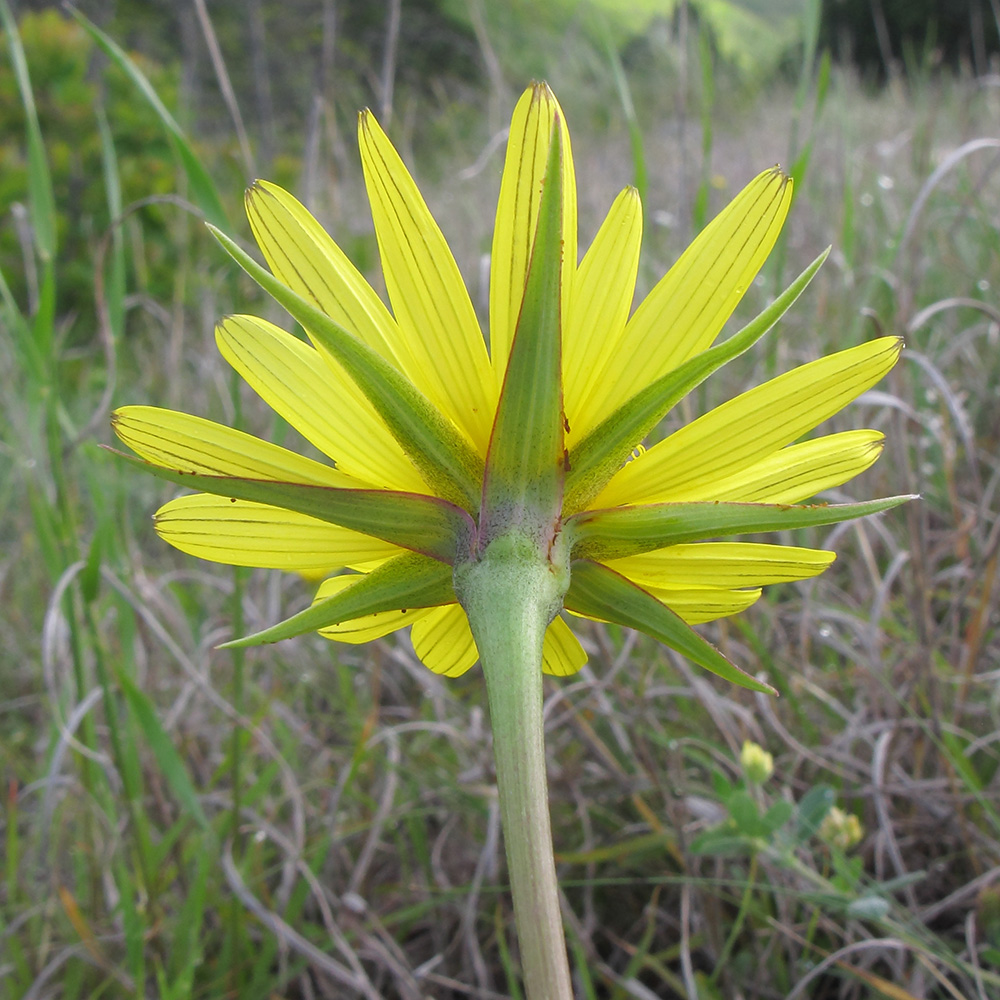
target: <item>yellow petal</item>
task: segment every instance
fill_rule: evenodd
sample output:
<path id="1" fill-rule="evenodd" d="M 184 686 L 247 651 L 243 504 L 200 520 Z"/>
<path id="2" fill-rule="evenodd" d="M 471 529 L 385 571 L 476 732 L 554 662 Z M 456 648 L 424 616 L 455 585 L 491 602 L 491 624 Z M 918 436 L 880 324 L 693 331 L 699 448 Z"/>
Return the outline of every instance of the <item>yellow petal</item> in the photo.
<path id="1" fill-rule="evenodd" d="M 174 499 L 160 508 L 154 516 L 155 528 L 160 537 L 183 552 L 208 560 L 234 565 L 277 569 L 309 575 L 327 574 L 346 566 L 364 565 L 402 554 L 400 547 L 302 514 L 266 505 L 205 494 L 195 494 Z"/>
<path id="2" fill-rule="evenodd" d="M 258 180 L 246 193 L 246 210 L 254 236 L 275 276 L 299 295 L 314 304 L 339 324 L 405 371 L 408 357 L 397 326 L 385 305 L 339 247 L 300 202 L 277 185 Z"/>
<path id="3" fill-rule="evenodd" d="M 645 588 L 679 616 L 686 623 L 690 625 L 701 624 L 739 613 L 753 604 L 762 595 L 759 588 L 750 590 L 702 589 L 677 590 L 649 586 Z"/>
<path id="4" fill-rule="evenodd" d="M 687 624 L 692 625 L 704 623 L 739 613 L 754 603 L 762 593 L 761 588 L 749 589 L 700 588 L 680 589 L 642 585 L 644 589 L 676 613 Z M 602 619 L 569 611 L 576 617 L 598 621 Z"/>
<path id="5" fill-rule="evenodd" d="M 415 624 L 411 632 L 411 641 L 420 660 L 434 673 L 455 677 L 462 675 L 473 666 L 478 659 L 478 652 L 464 611 L 457 605 L 448 605 L 431 611 Z"/>
<path id="6" fill-rule="evenodd" d="M 738 473 L 710 486 L 680 491 L 667 497 L 670 501 L 707 500 L 780 504 L 796 503 L 843 484 L 869 468 L 882 453 L 884 436 L 880 431 L 861 429 L 826 436 L 786 447 L 770 455 Z"/>
<path id="7" fill-rule="evenodd" d="M 112 413 L 112 424 L 119 438 L 143 458 L 157 465 L 184 473 L 219 476 L 231 476 L 349 488 L 357 488 L 365 484 L 337 470 L 245 433 L 194 415 L 148 406 L 125 406 Z"/>
<path id="8" fill-rule="evenodd" d="M 712 344 L 769 254 L 779 234 L 791 202 L 792 184 L 776 167 L 759 175 L 706 227 L 641 304 L 626 327 L 619 346 L 595 381 L 595 388 L 586 403 L 585 420 L 589 427 L 597 425 L 632 395 Z"/>
<path id="9" fill-rule="evenodd" d="M 521 307 L 537 220 L 542 186 L 547 165 L 554 121 L 558 118 L 562 141 L 562 170 L 564 262 L 562 292 L 563 316 L 567 315 L 570 307 L 576 263 L 577 227 L 576 185 L 569 134 L 562 111 L 553 93 L 545 83 L 536 83 L 526 90 L 516 105 L 512 118 L 495 222 L 490 271 L 490 349 L 493 365 L 501 377 L 505 369 Z"/>
<path id="10" fill-rule="evenodd" d="M 359 644 L 383 637 L 399 629 L 416 622 L 435 609 L 415 609 L 383 612 L 365 616 L 318 630 L 320 634 L 329 639 L 352 644 Z M 357 573 L 328 578 L 321 583 L 313 602 L 314 603 L 338 593 L 357 582 L 361 578 Z"/>
<path id="11" fill-rule="evenodd" d="M 834 414 L 884 376 L 896 361 L 902 344 L 897 338 L 885 337 L 798 367 L 723 404 L 679 430 L 626 464 L 591 505 L 596 508 L 631 503 L 661 502 L 681 489 L 711 491 L 720 479 L 736 475 L 791 442 Z"/>
<path id="12" fill-rule="evenodd" d="M 412 354 L 415 368 L 407 373 L 427 398 L 464 431 L 480 452 L 485 455 L 497 400 L 499 383 L 493 371 L 471 301 L 451 251 L 405 166 L 370 112 L 363 112 L 359 119 L 359 139 L 363 167 L 388 294 L 400 329 Z"/>
<path id="13" fill-rule="evenodd" d="M 542 669 L 545 674 L 556 676 L 568 676 L 579 671 L 587 660 L 587 655 L 579 641 L 561 616 L 557 615 L 548 628 L 544 637 Z"/>
<path id="14" fill-rule="evenodd" d="M 835 553 L 823 550 L 761 543 L 727 542 L 710 542 L 674 545 L 657 551 L 607 561 L 608 566 L 646 589 L 657 586 L 679 589 L 690 587 L 744 588 L 805 579 L 822 573 L 835 559 Z"/>
<path id="15" fill-rule="evenodd" d="M 216 327 L 216 340 L 220 351 L 229 363 L 269 405 L 320 450 L 336 461 L 340 470 L 377 487 L 426 493 L 426 485 L 366 398 L 339 366 L 327 363 L 329 358 L 273 324 L 251 316 L 230 316 Z"/>
<path id="16" fill-rule="evenodd" d="M 569 427 L 566 445 L 571 446 L 594 427 L 594 421 L 588 417 L 585 401 L 599 383 L 601 373 L 618 351 L 633 298 L 642 234 L 641 205 L 637 190 L 628 187 L 616 199 L 581 264 L 575 280 L 573 300 L 564 326 L 563 353 L 564 404 Z"/>

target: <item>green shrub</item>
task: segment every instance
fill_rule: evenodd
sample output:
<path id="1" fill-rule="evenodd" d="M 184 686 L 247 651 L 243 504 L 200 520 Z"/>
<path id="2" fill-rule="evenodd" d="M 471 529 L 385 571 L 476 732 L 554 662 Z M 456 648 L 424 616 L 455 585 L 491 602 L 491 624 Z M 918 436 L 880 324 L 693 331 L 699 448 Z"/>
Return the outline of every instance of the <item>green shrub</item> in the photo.
<path id="1" fill-rule="evenodd" d="M 117 158 L 123 204 L 176 190 L 176 172 L 173 156 L 154 114 L 136 96 L 134 86 L 114 66 L 105 66 L 91 38 L 75 23 L 53 10 L 24 14 L 19 26 L 50 166 L 56 202 L 59 282 L 57 316 L 72 319 L 72 341 L 88 340 L 94 331 L 94 261 L 98 246 L 111 223 L 97 115 L 104 111 Z M 26 204 L 28 188 L 24 111 L 11 63 L 0 62 L 0 134 L 9 138 L 0 145 L 0 266 L 22 308 L 31 306 L 31 272 L 19 239 L 17 204 Z M 171 276 L 178 251 L 166 227 L 167 215 L 156 205 L 141 209 L 141 225 L 129 228 L 129 288 L 139 272 L 146 289 L 159 298 L 170 298 Z M 163 98 L 170 105 L 176 97 L 176 72 L 134 56 Z"/>

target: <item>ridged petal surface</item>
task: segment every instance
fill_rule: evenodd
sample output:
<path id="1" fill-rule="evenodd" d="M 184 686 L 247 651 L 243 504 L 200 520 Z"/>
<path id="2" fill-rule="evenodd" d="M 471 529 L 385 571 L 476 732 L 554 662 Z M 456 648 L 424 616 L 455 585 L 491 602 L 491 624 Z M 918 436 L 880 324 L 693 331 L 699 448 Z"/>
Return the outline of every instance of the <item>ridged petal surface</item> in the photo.
<path id="1" fill-rule="evenodd" d="M 755 588 L 768 584 L 805 579 L 819 574 L 835 560 L 835 553 L 822 550 L 762 543 L 736 542 L 706 542 L 674 545 L 657 551 L 605 561 L 606 565 L 646 588 L 660 586 L 678 589 L 688 587 Z"/>
<path id="2" fill-rule="evenodd" d="M 394 363 L 405 373 L 409 356 L 396 324 L 386 306 L 340 248 L 307 209 L 290 194 L 276 185 L 258 180 L 247 192 L 245 202 L 251 230 L 274 275 L 295 292 L 324 312 L 337 323 Z"/>
<path id="3" fill-rule="evenodd" d="M 478 652 L 464 610 L 457 605 L 448 605 L 432 610 L 415 624 L 411 632 L 411 640 L 418 657 L 432 672 L 451 677 L 460 676 L 470 669 L 478 659 Z"/>
<path id="4" fill-rule="evenodd" d="M 633 394 L 712 344 L 755 276 L 778 238 L 791 201 L 792 184 L 776 167 L 759 175 L 706 227 L 636 310 L 620 339 L 619 347 L 600 371 L 586 405 L 586 418 L 590 426 L 596 425 Z"/>
<path id="5" fill-rule="evenodd" d="M 564 323 L 563 354 L 564 402 L 568 424 L 567 443 L 570 447 L 596 425 L 599 412 L 598 406 L 586 407 L 586 401 L 599 385 L 602 374 L 618 351 L 633 299 L 642 235 L 642 212 L 638 192 L 633 188 L 627 188 L 618 196 L 584 257 L 576 276 L 572 303 Z"/>
<path id="6" fill-rule="evenodd" d="M 676 496 L 671 493 L 669 500 L 708 500 L 786 504 L 796 503 L 841 485 L 869 468 L 883 452 L 884 436 L 880 431 L 862 429 L 834 434 L 787 446 L 732 476 L 726 477 L 711 485 L 678 490 Z"/>
<path id="7" fill-rule="evenodd" d="M 174 499 L 160 508 L 154 516 L 155 530 L 164 540 L 180 550 L 198 557 L 227 564 L 289 571 L 311 576 L 345 567 L 380 561 L 401 554 L 402 550 L 395 545 L 301 514 L 266 505 L 204 494 L 195 494 Z"/>
<path id="8" fill-rule="evenodd" d="M 711 491 L 720 479 L 736 475 L 780 449 L 833 415 L 884 376 L 896 361 L 902 344 L 897 338 L 885 337 L 798 367 L 723 404 L 679 430 L 627 463 L 590 506 L 596 508 L 631 503 L 652 503 L 674 498 L 680 489 Z"/>
<path id="9" fill-rule="evenodd" d="M 363 167 L 388 294 L 401 334 L 412 354 L 411 380 L 435 406 L 461 428 L 481 454 L 485 454 L 499 388 L 467 289 L 447 243 L 401 159 L 370 112 L 363 112 L 359 119 L 359 139 Z"/>
<path id="10" fill-rule="evenodd" d="M 577 254 L 577 209 L 575 176 L 568 130 L 559 104 L 547 85 L 541 83 L 532 85 L 520 98 L 512 117 L 495 222 L 490 274 L 490 348 L 493 365 L 499 376 L 503 375 L 520 312 L 552 136 L 553 125 L 557 119 L 562 141 L 562 179 L 564 270 L 562 286 L 563 313 L 568 314 L 573 293 Z"/>
<path id="11" fill-rule="evenodd" d="M 546 631 L 543 644 L 543 657 L 542 668 L 544 673 L 553 676 L 568 676 L 578 672 L 587 661 L 586 652 L 567 624 L 560 615 L 557 615 Z"/>
<path id="12" fill-rule="evenodd" d="M 688 625 L 702 624 L 739 613 L 752 605 L 761 595 L 761 589 L 716 589 L 710 588 L 698 589 L 694 588 L 682 590 L 652 586 L 644 586 L 646 590 L 661 601 L 684 621 Z"/>
<path id="13" fill-rule="evenodd" d="M 331 358 L 267 321 L 250 316 L 230 316 L 216 327 L 216 340 L 221 353 L 262 399 L 310 442 L 336 462 L 339 469 L 374 486 L 412 492 L 426 492 L 427 487 L 409 459 L 356 385 Z"/>
<path id="14" fill-rule="evenodd" d="M 148 406 L 125 406 L 112 413 L 112 422 L 115 432 L 136 453 L 149 462 L 186 473 L 254 478 L 278 482 L 286 481 L 346 488 L 358 488 L 367 485 L 337 470 L 245 433 L 194 415 Z"/>

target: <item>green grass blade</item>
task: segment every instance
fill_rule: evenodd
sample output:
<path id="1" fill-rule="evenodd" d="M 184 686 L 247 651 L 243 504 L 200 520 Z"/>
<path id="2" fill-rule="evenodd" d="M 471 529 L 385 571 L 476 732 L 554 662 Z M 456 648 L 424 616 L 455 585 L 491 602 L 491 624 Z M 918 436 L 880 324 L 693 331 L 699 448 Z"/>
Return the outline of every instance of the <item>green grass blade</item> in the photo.
<path id="1" fill-rule="evenodd" d="M 645 212 L 648 183 L 648 172 L 645 160 L 644 142 L 627 77 L 611 33 L 605 24 L 603 35 L 606 41 L 607 52 L 610 66 L 629 133 L 633 171 L 633 185 L 639 193 L 641 203 Z"/>
<path id="2" fill-rule="evenodd" d="M 0 270 L 0 301 L 3 307 L 1 315 L 5 326 L 11 334 L 20 356 L 21 369 L 29 376 L 29 383 L 33 391 L 37 390 L 45 379 L 46 364 L 34 338 L 31 324 L 25 318 L 14 298 L 2 270 Z"/>
<path id="3" fill-rule="evenodd" d="M 118 343 L 124 331 L 126 276 L 126 266 L 124 240 L 120 222 L 123 212 L 123 203 L 118 163 L 112 135 L 103 106 L 97 108 L 97 123 L 100 140 L 105 192 L 108 208 L 110 231 L 106 238 L 110 240 L 105 275 L 97 275 L 104 298 L 103 307 L 106 311 L 107 321 L 113 338 Z M 98 309 L 103 306 L 98 301 Z"/>
<path id="4" fill-rule="evenodd" d="M 207 829 L 209 824 L 185 765 L 170 738 L 163 728 L 151 699 L 122 671 L 117 671 L 117 679 L 127 703 L 147 741 L 161 772 L 184 811 L 202 827 Z"/>
<path id="5" fill-rule="evenodd" d="M 51 175 L 39 124 L 27 63 L 16 24 L 7 0 L 0 0 L 0 18 L 6 35 L 17 84 L 25 111 L 27 139 L 29 198 L 36 250 L 43 263 L 51 261 L 56 254 L 56 210 Z"/>
<path id="6" fill-rule="evenodd" d="M 228 224 L 228 218 L 213 180 L 193 149 L 183 131 L 164 104 L 148 79 L 122 48 L 77 10 L 70 8 L 70 12 L 115 65 L 122 70 L 153 109 L 167 133 L 168 138 L 180 161 L 191 187 L 192 198 L 204 214 L 206 219 L 214 225 L 225 228 Z"/>
<path id="7" fill-rule="evenodd" d="M 183 904 L 177 914 L 175 931 L 172 941 L 169 967 L 170 985 L 170 997 L 182 1000 L 191 997 L 195 972 L 201 963 L 203 956 L 201 932 L 208 895 L 208 873 L 217 862 L 218 845 L 213 835 L 206 833 L 203 838 L 205 842 L 201 848 L 195 850 L 193 878 L 188 888 Z"/>

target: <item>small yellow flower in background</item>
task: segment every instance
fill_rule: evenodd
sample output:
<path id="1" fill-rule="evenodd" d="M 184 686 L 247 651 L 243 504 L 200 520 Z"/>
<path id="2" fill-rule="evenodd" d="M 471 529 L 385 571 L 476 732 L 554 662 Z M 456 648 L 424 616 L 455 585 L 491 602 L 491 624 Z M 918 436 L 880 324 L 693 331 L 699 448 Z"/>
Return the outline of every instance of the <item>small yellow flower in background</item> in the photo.
<path id="1" fill-rule="evenodd" d="M 403 162 L 369 111 L 358 119 L 361 156 L 389 302 L 384 304 L 334 241 L 292 195 L 268 182 L 256 182 L 245 197 L 249 220 L 271 275 L 218 233 L 227 250 L 306 328 L 308 343 L 253 315 L 229 316 L 215 331 L 220 353 L 260 396 L 329 460 L 314 460 L 197 416 L 146 406 L 125 406 L 114 413 L 114 430 L 159 476 L 204 491 L 171 500 L 155 514 L 159 536 L 186 553 L 225 563 L 285 570 L 321 580 L 313 607 L 243 643 L 270 641 L 313 630 L 338 642 L 361 643 L 409 626 L 416 654 L 434 672 L 457 677 L 476 663 L 478 652 L 461 600 L 462 574 L 509 525 L 518 525 L 551 556 L 560 596 L 544 638 L 543 670 L 570 675 L 587 659 L 563 612 L 641 629 L 725 678 L 761 691 L 768 687 L 741 672 L 688 626 L 735 614 L 756 602 L 764 585 L 814 577 L 834 561 L 832 551 L 724 539 L 733 535 L 827 524 L 886 509 L 904 498 L 831 506 L 799 503 L 868 469 L 883 448 L 880 431 L 858 430 L 799 440 L 881 379 L 899 357 L 899 339 L 882 337 L 794 369 L 734 398 L 644 450 L 640 442 L 687 392 L 762 336 L 802 291 L 825 256 L 821 255 L 758 319 L 719 345 L 714 342 L 776 242 L 791 201 L 792 182 L 775 167 L 755 177 L 702 233 L 630 317 L 641 240 L 642 214 L 637 191 L 624 189 L 578 264 L 576 184 L 568 133 L 560 107 L 546 85 L 533 85 L 514 111 L 498 203 L 492 253 L 488 338 L 483 333 L 454 258 Z"/>
<path id="2" fill-rule="evenodd" d="M 862 824 L 856 815 L 847 813 L 838 806 L 833 806 L 827 814 L 820 825 L 817 836 L 824 842 L 841 851 L 846 851 L 858 844 L 862 840 L 864 833 Z"/>
<path id="3" fill-rule="evenodd" d="M 763 785 L 772 775 L 774 768 L 773 756 L 758 744 L 747 739 L 742 745 L 740 757 L 741 765 L 747 778 L 752 784 Z"/>

